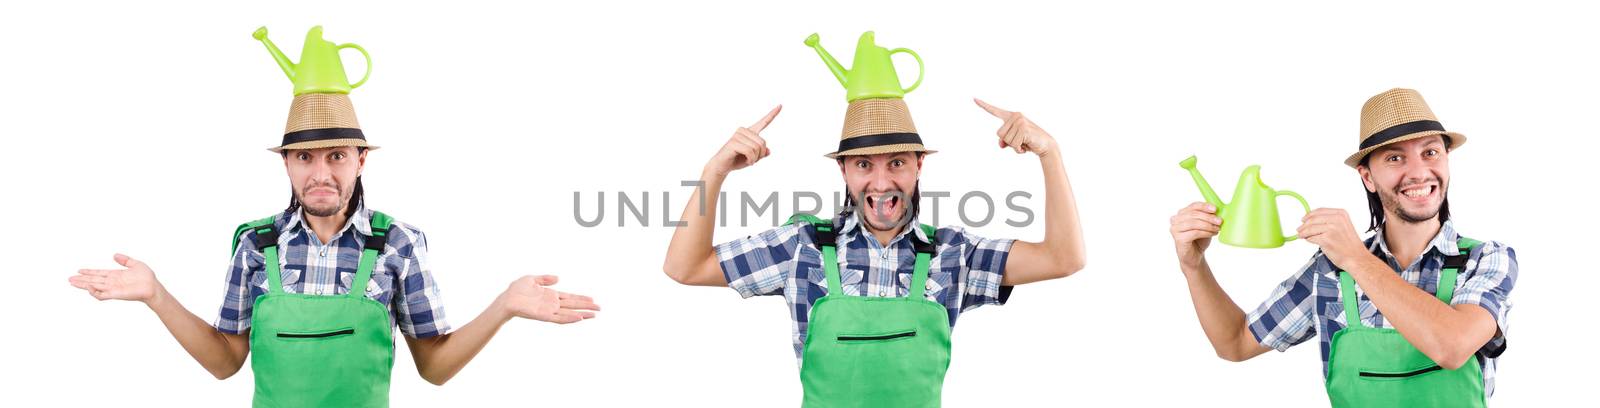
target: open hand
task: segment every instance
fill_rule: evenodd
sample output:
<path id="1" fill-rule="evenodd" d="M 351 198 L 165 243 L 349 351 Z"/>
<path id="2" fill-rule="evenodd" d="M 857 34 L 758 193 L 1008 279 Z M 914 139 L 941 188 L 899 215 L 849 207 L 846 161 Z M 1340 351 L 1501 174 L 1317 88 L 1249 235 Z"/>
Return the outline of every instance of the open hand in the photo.
<path id="1" fill-rule="evenodd" d="M 599 308 L 590 297 L 562 292 L 547 287 L 558 283 L 558 277 L 551 275 L 523 276 L 509 285 L 507 290 L 501 294 L 495 303 L 513 316 L 554 323 L 565 324 L 577 322 L 595 317 L 595 313 Z"/>
<path id="2" fill-rule="evenodd" d="M 160 284 L 149 267 L 142 262 L 122 254 L 115 254 L 114 260 L 127 269 L 106 270 L 98 269 L 80 269 L 77 275 L 69 278 L 69 282 L 75 287 L 85 290 L 92 296 L 99 300 L 107 300 L 112 299 L 145 302 L 152 300 L 160 290 Z"/>

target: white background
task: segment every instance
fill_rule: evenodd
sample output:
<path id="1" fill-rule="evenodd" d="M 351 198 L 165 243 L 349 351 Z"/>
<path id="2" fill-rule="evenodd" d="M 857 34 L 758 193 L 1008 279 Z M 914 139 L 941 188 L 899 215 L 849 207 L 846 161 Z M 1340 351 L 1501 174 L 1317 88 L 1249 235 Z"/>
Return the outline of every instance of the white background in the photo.
<path id="1" fill-rule="evenodd" d="M 740 299 L 731 289 L 680 287 L 659 271 L 671 230 L 660 226 L 663 210 L 677 218 L 690 180 L 730 134 L 781 102 L 786 108 L 765 134 L 774 155 L 728 179 L 729 191 L 835 191 L 843 183 L 829 160 L 844 111 L 843 90 L 801 40 L 813 31 L 847 65 L 860 32 L 877 29 L 880 46 L 914 48 L 928 64 L 926 82 L 907 98 L 926 143 L 943 152 L 928 158 L 922 180 L 929 190 L 1043 193 L 1038 161 L 994 147 L 996 121 L 970 103 L 973 96 L 1028 114 L 1059 140 L 1082 212 L 1090 266 L 1071 278 L 1019 287 L 1010 305 L 981 309 L 961 318 L 944 393 L 946 406 L 1317 406 L 1325 403 L 1315 342 L 1239 364 L 1216 359 L 1199 328 L 1173 255 L 1166 219 L 1199 195 L 1176 162 L 1192 153 L 1221 195 L 1229 196 L 1240 168 L 1261 163 L 1266 184 L 1302 193 L 1315 206 L 1346 208 L 1365 230 L 1365 203 L 1354 172 L 1340 163 L 1357 143 L 1359 106 L 1369 96 L 1395 86 L 1419 88 L 1447 127 L 1472 139 L 1452 156 L 1452 210 L 1462 233 L 1515 246 L 1521 269 L 1495 406 L 1579 405 L 1592 377 L 1581 373 L 1593 346 L 1591 239 L 1592 166 L 1598 98 L 1595 10 L 1527 1 L 1498 7 L 1451 4 L 1139 2 L 1088 5 L 969 2 L 954 4 L 600 2 L 502 5 L 280 3 L 21 2 L 0 11 L 4 204 L 0 251 L 6 271 L 0 366 L 7 400 L 20 405 L 243 406 L 251 396 L 250 369 L 219 383 L 193 362 L 142 304 L 96 301 L 66 283 L 79 267 L 108 268 L 119 250 L 148 262 L 171 292 L 202 319 L 214 320 L 222 295 L 229 234 L 237 224 L 284 208 L 287 185 L 279 159 L 262 149 L 277 144 L 290 98 L 289 82 L 249 33 L 261 24 L 295 61 L 307 28 L 323 23 L 328 40 L 362 44 L 374 57 L 372 80 L 351 94 L 367 136 L 385 148 L 369 156 L 366 181 L 372 205 L 426 230 L 451 323 L 464 325 L 519 274 L 560 274 L 564 290 L 593 295 L 605 308 L 598 319 L 567 327 L 515 320 L 459 375 L 442 388 L 424 383 L 404 350 L 396 360 L 393 406 L 793 406 L 801 397 L 785 308 L 779 298 Z M 1273 251 L 1214 246 L 1209 256 L 1225 289 L 1248 311 L 1316 250 L 1296 241 Z M 582 229 L 573 219 L 572 192 L 608 192 L 606 224 Z M 616 192 L 650 193 L 650 226 L 616 226 Z M 998 221 L 975 230 L 989 237 L 1041 238 L 1043 225 L 1014 229 Z M 730 226 L 716 231 L 718 243 L 766 228 Z M 347 69 L 360 75 L 359 54 L 346 52 Z M 1286 230 L 1299 224 L 1296 209 L 1284 211 Z M 912 60 L 896 59 L 908 84 Z"/>

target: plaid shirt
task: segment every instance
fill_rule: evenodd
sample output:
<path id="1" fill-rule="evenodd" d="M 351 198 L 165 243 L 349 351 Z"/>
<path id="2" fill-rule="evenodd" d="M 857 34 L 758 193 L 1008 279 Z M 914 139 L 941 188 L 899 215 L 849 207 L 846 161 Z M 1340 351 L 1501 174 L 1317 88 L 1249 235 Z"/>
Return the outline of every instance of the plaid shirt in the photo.
<path id="1" fill-rule="evenodd" d="M 716 251 L 728 285 L 745 298 L 760 295 L 781 295 L 785 298 L 793 325 L 792 342 L 797 358 L 801 356 L 812 305 L 827 292 L 821 252 L 801 222 L 718 245 Z M 931 260 L 925 294 L 928 299 L 942 304 L 947 310 L 950 324 L 954 325 L 959 314 L 986 304 L 1003 304 L 1009 296 L 1010 287 L 1001 287 L 1005 264 L 1013 239 L 986 239 L 969 234 L 959 227 L 937 229 L 938 246 Z M 836 244 L 843 294 L 854 296 L 900 297 L 907 295 L 915 264 L 915 252 L 909 233 L 926 240 L 921 228 L 905 228 L 885 246 L 869 235 L 864 236 L 856 216 L 841 216 L 834 222 L 838 230 Z"/>
<path id="2" fill-rule="evenodd" d="M 391 319 L 405 336 L 421 339 L 447 333 L 450 329 L 443 312 L 439 290 L 427 266 L 426 238 L 421 231 L 410 225 L 396 221 L 392 223 L 385 248 L 380 252 L 366 288 L 366 296 L 387 306 Z M 372 212 L 363 206 L 356 211 L 329 244 L 323 244 L 305 223 L 299 211 L 276 215 L 274 224 L 279 231 L 280 270 L 284 289 L 288 293 L 339 295 L 348 293 L 361 257 L 366 238 L 371 236 L 370 219 Z M 215 327 L 222 333 L 242 334 L 250 328 L 254 300 L 267 292 L 264 257 L 256 247 L 256 234 L 253 230 L 242 233 L 228 272 L 225 297 Z"/>
<path id="3" fill-rule="evenodd" d="M 1261 345 L 1281 351 L 1319 335 L 1324 373 L 1326 377 L 1332 335 L 1348 324 L 1340 298 L 1338 270 L 1319 250 L 1304 267 L 1279 285 L 1269 297 L 1247 317 L 1249 328 Z M 1487 310 L 1497 323 L 1499 332 L 1475 354 L 1483 371 L 1486 396 L 1493 394 L 1497 358 L 1488 358 L 1486 353 L 1505 345 L 1508 330 L 1507 315 L 1511 305 L 1509 296 L 1519 273 L 1514 249 L 1504 244 L 1490 241 L 1471 251 L 1467 265 L 1458 273 L 1452 305 L 1469 304 L 1478 305 Z M 1446 221 L 1430 243 L 1428 249 L 1411 265 L 1402 270 L 1384 242 L 1382 230 L 1366 241 L 1368 248 L 1382 259 L 1407 282 L 1430 294 L 1437 292 L 1437 282 L 1445 257 L 1459 255 L 1453 223 Z M 1358 304 L 1362 319 L 1369 327 L 1393 328 L 1358 287 Z"/>

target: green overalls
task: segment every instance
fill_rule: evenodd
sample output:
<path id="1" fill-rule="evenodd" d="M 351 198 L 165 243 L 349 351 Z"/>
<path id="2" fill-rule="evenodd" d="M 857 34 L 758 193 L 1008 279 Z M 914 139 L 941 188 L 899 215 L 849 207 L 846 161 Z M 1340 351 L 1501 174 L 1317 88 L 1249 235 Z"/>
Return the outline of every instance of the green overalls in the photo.
<path id="1" fill-rule="evenodd" d="M 936 407 L 940 406 L 942 382 L 950 361 L 950 325 L 944 305 L 926 299 L 924 292 L 935 243 L 913 240 L 916 251 L 915 271 L 906 298 L 846 296 L 842 289 L 832 223 L 802 214 L 790 219 L 808 221 L 814 231 L 815 243 L 822 253 L 828 293 L 816 301 L 811 310 L 803 351 L 801 375 L 805 407 Z M 935 228 L 921 225 L 930 242 L 935 240 Z"/>
<path id="2" fill-rule="evenodd" d="M 1397 330 L 1366 327 L 1361 320 L 1358 305 L 1357 284 L 1348 272 L 1339 271 L 1341 298 L 1347 322 L 1346 327 L 1332 335 L 1326 384 L 1332 407 L 1483 407 L 1485 403 L 1483 374 L 1476 356 L 1470 357 L 1459 369 L 1445 370 L 1414 347 Z M 1438 277 L 1436 297 L 1447 304 L 1451 303 L 1459 270 L 1464 267 L 1471 249 L 1479 245 L 1478 241 L 1463 237 L 1458 240 L 1459 255 L 1447 257 Z"/>
<path id="3" fill-rule="evenodd" d="M 278 234 L 271 217 L 245 224 L 236 231 L 234 245 L 236 251 L 238 235 L 253 229 L 257 235 L 257 247 L 263 252 L 269 292 L 254 300 L 250 346 L 255 383 L 254 407 L 387 407 L 394 346 L 389 312 L 384 305 L 365 296 L 366 288 L 380 251 L 384 248 L 391 218 L 374 210 L 371 220 L 372 235 L 366 242 L 355 277 L 347 294 L 332 296 L 287 293 L 283 289 L 277 243 Z"/>

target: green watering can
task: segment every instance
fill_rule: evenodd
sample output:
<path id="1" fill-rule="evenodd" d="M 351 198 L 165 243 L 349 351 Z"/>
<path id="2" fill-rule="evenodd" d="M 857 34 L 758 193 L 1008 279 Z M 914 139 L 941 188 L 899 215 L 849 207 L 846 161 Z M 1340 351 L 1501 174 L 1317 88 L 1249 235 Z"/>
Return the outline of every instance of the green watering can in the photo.
<path id="1" fill-rule="evenodd" d="M 850 69 L 843 68 L 819 43 L 819 35 L 814 33 L 805 39 L 804 43 L 815 50 L 833 74 L 847 90 L 847 101 L 851 102 L 862 99 L 883 98 L 901 98 L 919 86 L 923 77 L 923 62 L 915 52 L 906 48 L 886 49 L 876 45 L 874 32 L 870 31 L 861 34 L 853 61 L 854 67 Z M 904 52 L 911 55 L 919 63 L 919 71 L 917 79 L 910 87 L 902 89 L 891 59 L 891 54 Z"/>
<path id="2" fill-rule="evenodd" d="M 1191 156 L 1179 163 L 1180 167 L 1188 170 L 1205 200 L 1217 208 L 1217 214 L 1222 220 L 1219 237 L 1223 243 L 1239 247 L 1256 248 L 1274 248 L 1282 246 L 1285 242 L 1297 239 L 1296 235 L 1281 235 L 1280 222 L 1276 200 L 1277 196 L 1290 196 L 1298 200 L 1309 214 L 1310 209 L 1305 199 L 1292 191 L 1276 191 L 1260 181 L 1260 165 L 1248 166 L 1241 175 L 1231 202 L 1223 203 L 1195 166 L 1197 161 L 1196 156 Z"/>
<path id="3" fill-rule="evenodd" d="M 301 62 L 296 64 L 283 54 L 267 36 L 267 28 L 263 26 L 257 29 L 251 36 L 263 43 L 269 52 L 294 85 L 294 96 L 310 93 L 332 93 L 345 94 L 367 81 L 372 67 L 370 56 L 362 47 L 351 43 L 337 45 L 322 38 L 322 26 L 311 27 L 302 50 Z M 353 84 L 349 84 L 338 51 L 345 48 L 352 48 L 361 52 L 366 60 L 366 72 L 360 81 Z"/>

